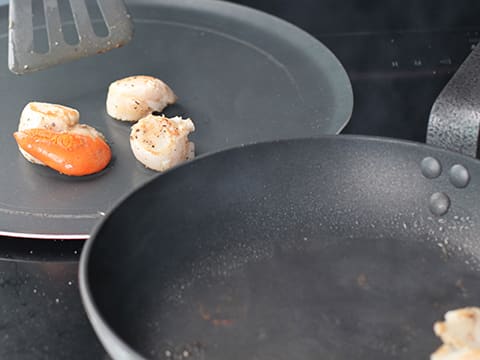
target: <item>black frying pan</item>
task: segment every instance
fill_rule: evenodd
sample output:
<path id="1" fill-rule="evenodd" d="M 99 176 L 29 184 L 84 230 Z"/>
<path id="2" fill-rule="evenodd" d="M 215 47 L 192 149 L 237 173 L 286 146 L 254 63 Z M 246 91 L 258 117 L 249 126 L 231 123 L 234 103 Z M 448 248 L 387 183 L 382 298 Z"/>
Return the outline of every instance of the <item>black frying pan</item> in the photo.
<path id="1" fill-rule="evenodd" d="M 480 303 L 480 203 L 480 163 L 473 159 L 419 144 L 371 138 L 339 136 L 330 138 L 277 142 L 239 148 L 200 159 L 159 177 L 128 198 L 104 221 L 84 248 L 80 268 L 83 300 L 95 330 L 114 359 L 138 359 L 140 354 L 146 358 L 167 359 L 169 354 L 182 354 L 185 350 L 195 359 L 281 360 L 302 359 L 425 359 L 437 344 L 431 326 L 448 309 Z M 471 179 L 467 188 L 457 189 L 449 179 L 449 170 L 453 164 L 461 164 L 469 170 Z M 438 216 L 430 212 L 431 197 L 439 192 L 447 194 L 451 204 L 446 214 Z M 429 179 L 422 174 L 421 164 L 426 157 L 435 157 L 444 169 L 437 179 Z"/>
<path id="2" fill-rule="evenodd" d="M 228 359 L 232 360 L 351 359 L 426 359 L 439 343 L 433 334 L 432 325 L 449 309 L 480 304 L 480 163 L 472 157 L 416 143 L 375 138 L 338 136 L 313 139 L 282 141 L 241 147 L 198 159 L 157 178 L 124 200 L 99 226 L 84 248 L 80 266 L 80 285 L 86 311 L 102 343 L 114 359 Z M 458 150 L 468 153 L 476 151 L 475 119 L 465 115 L 473 109 L 479 84 L 471 81 L 469 91 L 459 91 L 458 85 L 470 81 L 465 75 L 478 60 L 479 48 L 444 90 L 433 110 L 429 133 L 429 141 L 449 147 L 459 144 Z M 455 94 L 455 111 L 442 106 Z M 465 126 L 452 123 L 459 113 Z"/>

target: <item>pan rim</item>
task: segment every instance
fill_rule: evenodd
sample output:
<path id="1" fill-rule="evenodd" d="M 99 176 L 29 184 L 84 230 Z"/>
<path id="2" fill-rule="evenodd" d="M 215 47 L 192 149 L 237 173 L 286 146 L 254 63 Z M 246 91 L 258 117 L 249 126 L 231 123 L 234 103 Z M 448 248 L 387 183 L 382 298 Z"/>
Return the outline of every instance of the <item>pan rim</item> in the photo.
<path id="1" fill-rule="evenodd" d="M 92 248 L 105 222 L 131 197 L 153 182 L 166 176 L 177 169 L 190 166 L 194 163 L 222 154 L 240 151 L 244 148 L 252 148 L 277 144 L 312 142 L 317 142 L 326 140 L 351 141 L 360 141 L 363 143 L 380 143 L 411 147 L 416 148 L 426 148 L 437 153 L 443 153 L 449 156 L 453 154 L 478 163 L 480 159 L 476 159 L 444 149 L 435 147 L 428 144 L 405 140 L 383 137 L 363 135 L 327 135 L 290 139 L 282 139 L 238 146 L 223 150 L 216 151 L 212 153 L 202 155 L 190 161 L 181 164 L 153 178 L 138 188 L 125 195 L 113 206 L 112 210 L 95 225 L 90 236 L 85 242 L 80 256 L 78 277 L 81 299 L 88 317 L 98 337 L 108 353 L 111 347 L 106 344 L 107 343 L 121 349 L 124 354 L 128 354 L 128 358 L 142 360 L 146 359 L 119 337 L 106 320 L 98 309 L 95 303 L 93 295 L 90 289 L 90 282 L 88 276 L 88 269 Z"/>

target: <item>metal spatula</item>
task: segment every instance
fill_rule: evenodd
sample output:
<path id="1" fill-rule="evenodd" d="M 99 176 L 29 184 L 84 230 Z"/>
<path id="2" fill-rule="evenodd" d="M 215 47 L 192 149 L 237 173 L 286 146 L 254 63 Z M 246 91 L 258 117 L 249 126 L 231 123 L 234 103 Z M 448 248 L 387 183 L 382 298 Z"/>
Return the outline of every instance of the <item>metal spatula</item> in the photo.
<path id="1" fill-rule="evenodd" d="M 35 52 L 34 42 L 33 11 L 32 2 L 41 2 L 42 0 L 10 0 L 9 45 L 9 68 L 13 73 L 22 74 L 46 68 L 55 65 L 91 55 L 101 53 L 123 46 L 131 40 L 133 32 L 133 25 L 124 3 L 122 0 L 98 0 L 98 7 L 102 14 L 108 34 L 103 37 L 97 35 L 94 30 L 86 1 L 97 1 L 97 0 L 69 0 L 71 11 L 77 34 L 78 43 L 74 45 L 68 44 L 64 38 L 58 0 L 43 0 L 45 24 L 48 36 L 48 51 L 44 53 Z"/>

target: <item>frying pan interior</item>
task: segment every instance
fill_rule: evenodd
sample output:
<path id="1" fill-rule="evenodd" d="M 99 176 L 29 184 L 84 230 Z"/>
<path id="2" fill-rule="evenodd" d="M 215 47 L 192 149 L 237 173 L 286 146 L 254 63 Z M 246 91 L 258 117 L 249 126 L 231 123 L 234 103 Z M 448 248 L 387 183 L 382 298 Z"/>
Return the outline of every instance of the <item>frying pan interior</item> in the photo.
<path id="1" fill-rule="evenodd" d="M 197 160 L 157 178 L 128 198 L 99 226 L 83 252 L 80 273 L 83 300 L 92 323 L 103 343 L 114 358 L 135 358 L 134 354 L 156 359 L 277 359 L 425 359 L 439 344 L 432 331 L 432 324 L 449 309 L 480 303 L 479 203 L 476 196 L 480 191 L 480 166 L 477 160 L 418 144 L 358 137 L 337 136 L 311 140 L 292 140 L 242 147 Z M 450 166 L 461 163 L 470 173 L 470 183 L 464 188 L 455 188 L 448 176 Z M 444 169 L 439 177 L 431 179 L 423 175 L 420 164 L 425 157 L 435 157 Z M 437 203 L 444 195 L 450 200 L 448 209 Z M 430 208 L 438 213 L 447 210 L 442 216 L 434 215 Z"/>

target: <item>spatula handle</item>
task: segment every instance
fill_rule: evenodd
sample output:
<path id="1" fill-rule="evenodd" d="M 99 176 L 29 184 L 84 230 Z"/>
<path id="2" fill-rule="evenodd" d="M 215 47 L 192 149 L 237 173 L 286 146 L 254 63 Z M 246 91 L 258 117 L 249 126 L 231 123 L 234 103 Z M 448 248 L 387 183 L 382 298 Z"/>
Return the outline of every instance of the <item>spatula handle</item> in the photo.
<path id="1" fill-rule="evenodd" d="M 447 84 L 440 94 L 432 107 L 429 120 L 426 140 L 428 144 L 440 147 L 473 157 L 477 157 L 478 153 L 478 143 L 480 127 L 480 45 L 477 45 Z"/>

